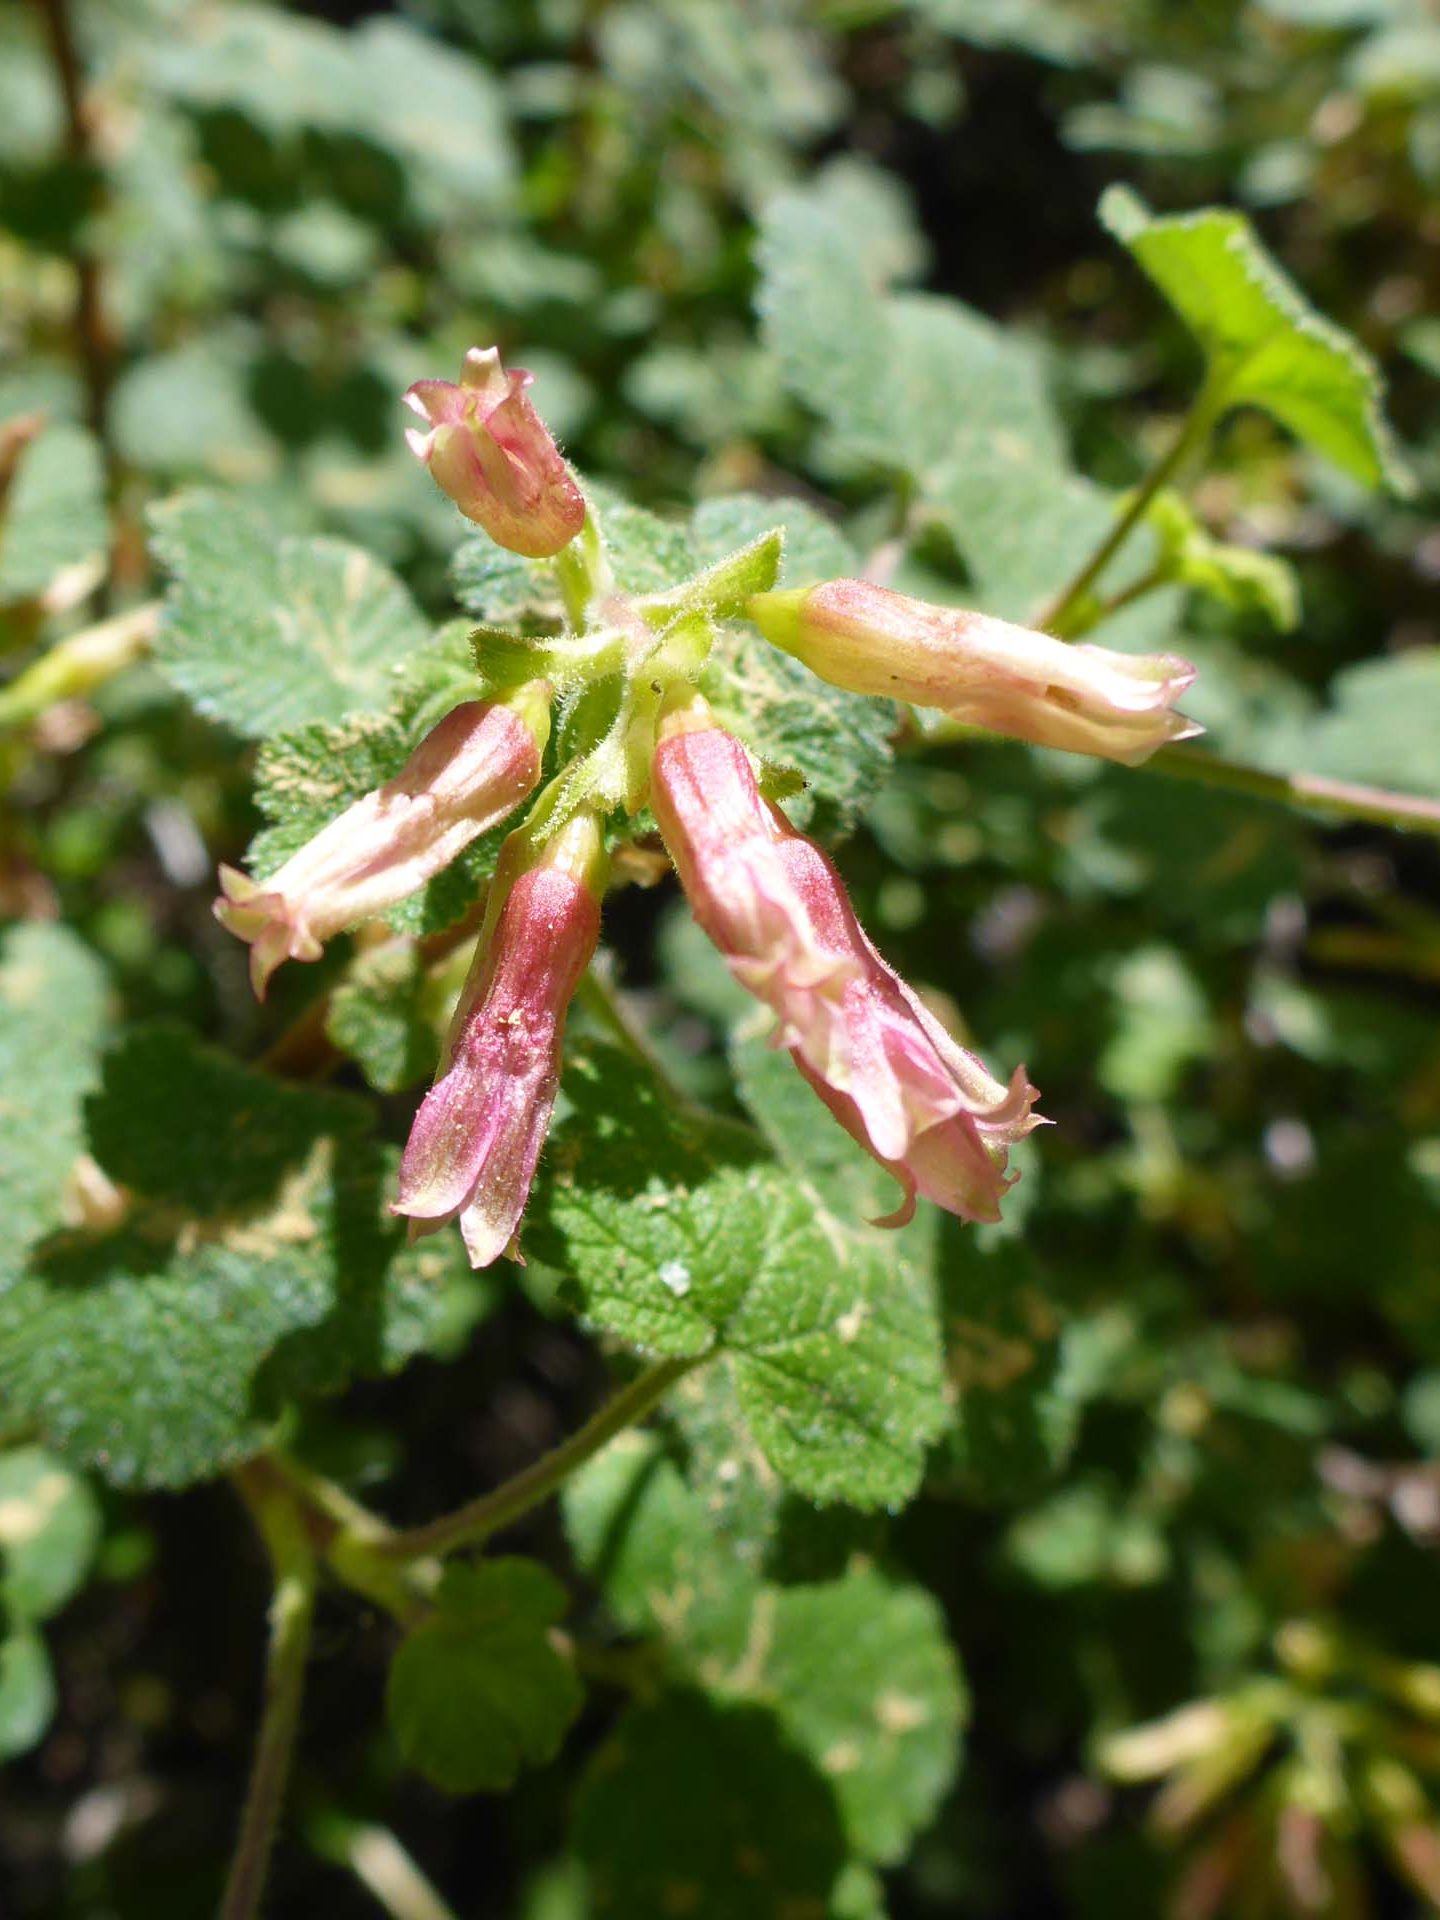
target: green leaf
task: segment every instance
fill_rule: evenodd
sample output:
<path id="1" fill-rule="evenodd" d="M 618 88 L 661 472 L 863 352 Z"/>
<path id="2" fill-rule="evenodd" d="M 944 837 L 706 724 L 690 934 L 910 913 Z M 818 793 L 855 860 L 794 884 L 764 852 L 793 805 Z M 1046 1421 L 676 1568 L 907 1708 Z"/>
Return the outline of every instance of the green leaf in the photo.
<path id="1" fill-rule="evenodd" d="M 62 1195 L 83 1143 L 83 1099 L 94 1082 L 105 1010 L 105 974 L 98 960 L 76 936 L 62 927 L 37 921 L 12 927 L 0 943 L 0 1204 L 6 1224 L 0 1240 L 0 1293 L 20 1272 L 27 1250 L 60 1222 Z"/>
<path id="2" fill-rule="evenodd" d="M 479 61 L 460 59 L 450 47 L 398 17 L 375 17 L 339 41 L 349 41 L 369 108 L 344 129 L 388 149 L 400 164 L 405 184 L 422 217 L 436 220 L 454 216 L 473 221 L 480 211 L 505 205 L 514 187 L 515 162 L 506 123 L 504 93 Z"/>
<path id="3" fill-rule="evenodd" d="M 922 295 L 887 296 L 879 289 L 856 237 L 821 194 L 796 189 L 773 197 L 762 220 L 759 260 L 762 278 L 759 305 L 764 336 L 793 392 L 828 424 L 833 452 L 843 465 L 907 474 L 924 494 L 933 472 L 967 448 L 1009 441 L 1062 461 L 1065 455 L 1058 422 L 1045 388 L 1042 359 L 1034 347 L 955 302 Z"/>
<path id="4" fill-rule="evenodd" d="M 634 1920 L 777 1920 L 826 1920 L 832 1888 L 844 1862 L 843 1836 L 833 1795 L 810 1763 L 789 1744 L 773 1714 L 749 1705 L 721 1706 L 698 1694 L 674 1693 L 657 1705 L 632 1708 L 592 1762 L 579 1790 L 575 1812 L 573 1843 L 590 1870 L 593 1912 Z"/>
<path id="5" fill-rule="evenodd" d="M 247 329 L 216 330 L 164 352 L 147 355 L 128 366 L 116 386 L 112 405 L 117 446 L 129 463 L 167 475 L 204 475 L 236 486 L 272 475 L 279 462 L 279 449 L 250 404 L 248 378 L 258 345 Z"/>
<path id="6" fill-rule="evenodd" d="M 602 1590 L 610 1615 L 630 1633 L 663 1635 L 678 1647 L 688 1645 L 716 1611 L 748 1613 L 758 1583 L 754 1555 L 738 1551 L 734 1533 L 714 1514 L 712 1495 L 688 1484 L 668 1440 L 654 1429 L 620 1434 L 568 1481 L 561 1495 L 567 1536 L 579 1565 Z"/>
<path id="7" fill-rule="evenodd" d="M 549 1181 L 534 1216 L 535 1249 L 548 1263 L 573 1273 L 586 1315 L 644 1352 L 672 1355 L 716 1354 L 732 1375 L 739 1408 L 771 1466 L 808 1497 L 866 1508 L 903 1503 L 917 1484 L 923 1448 L 943 1423 L 934 1309 L 927 1283 L 868 1240 L 848 1238 L 817 1213 L 813 1196 L 768 1161 L 757 1142 L 738 1129 L 673 1114 L 620 1056 L 602 1049 L 576 1058 L 565 1083 L 572 1111 L 552 1137 Z"/>
<path id="8" fill-rule="evenodd" d="M 162 92 L 206 113 L 229 111 L 243 116 L 273 141 L 295 143 L 306 130 L 366 143 L 391 157 L 422 218 L 469 214 L 503 205 L 512 187 L 513 163 L 500 91 L 486 71 L 401 20 L 374 19 L 352 32 L 265 6 L 238 4 L 214 15 L 196 15 L 176 34 L 156 38 L 147 76 Z"/>
<path id="9" fill-rule="evenodd" d="M 1028 1247 L 1020 1239 L 987 1244 L 980 1234 L 947 1218 L 942 1224 L 940 1272 L 947 1371 L 954 1401 L 953 1425 L 937 1449 L 931 1478 L 939 1488 L 982 1506 L 1012 1506 L 1031 1498 L 1063 1465 L 1075 1442 L 1080 1399 L 1066 1374 L 1062 1324 Z"/>
<path id="10" fill-rule="evenodd" d="M 156 642 L 157 664 L 202 713 L 252 737 L 388 707 L 395 693 L 395 672 L 430 642 L 431 631 L 400 582 L 370 554 L 340 541 L 279 536 L 255 507 L 216 491 L 189 491 L 151 510 L 152 542 L 156 556 L 173 575 Z"/>
<path id="11" fill-rule="evenodd" d="M 404 1758 L 444 1790 L 457 1794 L 510 1789 L 524 1765 L 541 1765 L 554 1757 L 582 1702 L 582 1690 L 571 1665 L 556 1652 L 548 1632 L 569 1604 L 564 1589 L 537 1563 L 515 1557 L 447 1567 L 432 1618 L 407 1637 L 392 1662 L 387 1693 L 387 1714 Z"/>
<path id="12" fill-rule="evenodd" d="M 12 1620 L 40 1622 L 58 1610 L 81 1585 L 93 1557 L 100 1530 L 99 1508 L 88 1486 L 56 1458 L 40 1447 L 27 1446 L 0 1453 L 0 1600 Z"/>
<path id="13" fill-rule="evenodd" d="M 450 566 L 451 580 L 458 602 L 481 621 L 501 627 L 522 627 L 534 623 L 559 625 L 564 610 L 555 569 L 550 562 L 530 560 L 499 547 L 486 535 L 474 532 L 455 549 Z"/>
<path id="14" fill-rule="evenodd" d="M 1390 657 L 1363 662 L 1340 673 L 1331 686 L 1331 707 L 1287 743 L 1292 769 L 1440 797 L 1440 646 L 1416 646 Z"/>
<path id="15" fill-rule="evenodd" d="M 784 543 L 784 528 L 771 527 L 676 585 L 645 599 L 644 612 L 653 626 L 673 618 L 705 614 L 717 620 L 742 616 L 748 599 L 773 587 L 779 577 Z"/>
<path id="16" fill-rule="evenodd" d="M 360 1065 L 369 1083 L 381 1092 L 393 1092 L 416 1084 L 433 1074 L 439 1054 L 439 1022 L 442 1010 L 432 977 L 417 946 L 399 940 L 361 953 L 331 996 L 326 1021 L 326 1036 Z"/>
<path id="17" fill-rule="evenodd" d="M 362 1101 L 281 1085 L 201 1047 L 182 1028 L 135 1028 L 106 1061 L 101 1090 L 91 1104 L 92 1149 L 107 1171 L 135 1193 L 124 1229 L 106 1239 L 54 1243 L 0 1302 L 0 1401 L 71 1463 L 97 1466 L 116 1485 L 181 1486 L 216 1473 L 265 1445 L 278 1413 L 292 1395 L 333 1392 L 358 1375 L 393 1371 L 420 1350 L 450 1343 L 487 1301 L 448 1235 L 409 1249 L 402 1226 L 388 1214 L 397 1155 L 368 1137 L 372 1114 Z"/>
<path id="18" fill-rule="evenodd" d="M 836 523 L 799 498 L 738 493 L 710 497 L 697 506 L 691 521 L 690 538 L 696 556 L 704 563 L 723 556 L 742 543 L 760 538 L 766 529 L 779 528 L 784 540 L 778 583 L 786 587 L 801 587 L 853 573 L 860 563 L 856 550 Z"/>
<path id="19" fill-rule="evenodd" d="M 686 528 L 681 523 L 665 520 L 600 487 L 588 484 L 586 490 L 590 510 L 597 521 L 617 588 L 626 594 L 661 593 L 694 572 L 695 560 Z M 762 531 L 774 526 L 778 516 L 772 516 Z"/>
<path id="20" fill-rule="evenodd" d="M 925 595 L 971 605 L 1023 622 L 1035 620 L 1060 584 L 1075 574 L 1109 532 L 1122 501 L 1119 495 L 1070 470 L 1065 462 L 1014 440 L 998 438 L 991 443 L 965 447 L 956 459 L 934 472 L 927 497 L 964 561 L 972 583 L 963 589 L 951 587 Z M 1133 651 L 1150 651 L 1167 643 L 1176 623 L 1178 595 L 1163 591 L 1150 594 L 1104 622 L 1104 644 Z M 1142 527 L 1131 539 L 1106 586 L 1119 592 L 1151 571 L 1159 551 L 1152 531 Z"/>
<path id="21" fill-rule="evenodd" d="M 44 1640 L 32 1629 L 22 1625 L 0 1640 L 0 1762 L 31 1750 L 45 1734 L 56 1708 L 56 1687 Z"/>
<path id="22" fill-rule="evenodd" d="M 721 1699 L 751 1699 L 770 1706 L 793 1745 L 807 1755 L 835 1792 L 851 1849 L 883 1864 L 900 1858 L 912 1834 L 932 1816 L 956 1769 L 964 1701 L 958 1670 L 936 1602 L 921 1588 L 897 1584 L 869 1566 L 855 1564 L 836 1578 L 777 1586 L 743 1564 L 718 1512 L 712 1476 L 702 1473 L 688 1487 L 658 1434 L 623 1435 L 579 1475 L 564 1495 L 567 1529 L 581 1565 L 601 1584 L 615 1618 L 633 1631 L 661 1633 L 675 1674 Z"/>
<path id="23" fill-rule="evenodd" d="M 1208 402 L 1217 412 L 1248 403 L 1270 413 L 1310 446 L 1363 483 L 1407 491 L 1410 481 L 1382 411 L 1383 386 L 1376 364 L 1350 336 L 1321 316 L 1262 246 L 1244 215 L 1213 207 L 1182 216 L 1154 216 L 1133 190 L 1113 185 L 1100 200 L 1099 219 L 1132 254 L 1193 333 L 1206 357 Z"/>
<path id="24" fill-rule="evenodd" d="M 41 597 L 69 573 L 93 583 L 103 568 L 109 538 L 101 457 L 93 436 L 78 426 L 62 423 L 44 430 L 22 455 L 0 511 L 0 604 Z"/>
<path id="25" fill-rule="evenodd" d="M 734 1658 L 720 1689 L 768 1700 L 788 1735 L 833 1786 L 852 1849 L 881 1865 L 901 1859 L 912 1837 L 934 1814 L 956 1771 L 965 1698 L 938 1604 L 922 1587 L 897 1585 L 874 1569 L 865 1567 L 829 1583 L 762 1590 L 742 1640 L 725 1650 Z"/>

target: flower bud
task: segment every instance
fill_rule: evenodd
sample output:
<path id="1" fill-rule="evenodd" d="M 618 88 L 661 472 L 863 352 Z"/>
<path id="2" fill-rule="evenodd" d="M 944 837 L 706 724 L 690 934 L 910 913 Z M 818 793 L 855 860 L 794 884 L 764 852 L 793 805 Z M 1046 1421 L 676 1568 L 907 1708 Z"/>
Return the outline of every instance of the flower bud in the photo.
<path id="1" fill-rule="evenodd" d="M 524 370 L 503 371 L 498 350 L 473 348 L 466 355 L 459 384 L 432 379 L 415 382 L 404 396 L 405 404 L 426 421 L 430 431 L 407 430 L 407 442 L 463 514 L 479 524 L 501 546 L 534 559 L 554 555 L 579 533 L 585 518 L 585 502 L 554 441 L 524 394 L 534 377 Z"/>
<path id="2" fill-rule="evenodd" d="M 517 1235 L 555 1099 L 567 1006 L 594 953 L 599 931 L 605 855 L 599 825 L 588 813 L 573 818 L 513 879 L 514 859 L 503 858 L 494 886 L 504 889 L 503 905 L 477 955 L 453 1019 L 439 1076 L 417 1113 L 401 1165 L 395 1212 L 411 1217 L 413 1234 L 427 1234 L 458 1218 L 472 1267 L 485 1268 L 506 1252 L 519 1259 Z M 524 855 L 524 842 L 517 836 L 506 846 Z"/>
<path id="3" fill-rule="evenodd" d="M 1031 1111 L 1036 1095 L 1020 1069 L 1007 1087 L 994 1079 L 977 1057 L 960 1047 L 868 942 L 831 860 L 761 796 L 745 748 L 711 722 L 699 702 L 663 720 L 652 772 L 651 803 L 697 919 L 742 985 L 772 1008 L 780 1021 L 777 1043 L 788 1048 L 801 1072 L 844 1129 L 894 1176 L 904 1190 L 902 1204 L 881 1225 L 902 1226 L 913 1216 L 917 1192 L 966 1219 L 994 1221 L 1006 1189 L 1008 1148 L 1042 1123 Z"/>
<path id="4" fill-rule="evenodd" d="M 269 977 L 285 959 L 319 960 L 325 942 L 342 930 L 387 910 L 438 873 L 480 834 L 506 816 L 536 786 L 549 727 L 548 688 L 535 681 L 499 703 L 467 702 L 456 707 L 421 741 L 399 774 L 349 807 L 267 879 L 258 882 L 223 864 L 218 872 L 223 893 L 214 904 L 215 915 L 228 930 L 251 944 L 251 978 L 257 997 L 263 998 Z"/>
<path id="5" fill-rule="evenodd" d="M 1087 644 L 1071 644 L 978 612 L 927 604 L 865 581 L 839 579 L 810 589 L 760 594 L 747 603 L 749 616 L 772 643 L 800 659 L 820 677 L 853 691 L 941 709 L 959 722 L 1032 742 L 1136 765 L 1163 746 L 1203 731 L 1171 708 L 1195 677 L 1191 664 L 1174 655 L 1132 655 Z"/>

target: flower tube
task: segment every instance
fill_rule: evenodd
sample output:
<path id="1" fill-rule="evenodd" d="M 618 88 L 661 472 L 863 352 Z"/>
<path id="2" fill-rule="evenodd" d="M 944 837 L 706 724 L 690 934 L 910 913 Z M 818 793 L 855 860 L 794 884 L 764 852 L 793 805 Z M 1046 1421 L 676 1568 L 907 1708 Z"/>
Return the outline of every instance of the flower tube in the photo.
<path id="1" fill-rule="evenodd" d="M 878 953 L 861 928 L 832 861 L 761 795 L 742 744 L 716 726 L 698 702 L 664 719 L 652 773 L 651 804 L 697 919 L 743 986 L 772 1008 L 779 1020 L 778 1039 L 839 1123 L 896 1178 L 904 1192 L 900 1208 L 878 1224 L 901 1226 L 913 1216 L 917 1193 L 967 1220 L 994 1221 L 1013 1177 L 1007 1174 L 1008 1149 L 1042 1122 L 1031 1112 L 1036 1095 L 1020 1068 L 1007 1086 L 995 1080 L 977 1057 L 959 1046 Z"/>
<path id="2" fill-rule="evenodd" d="M 1046 746 L 1103 757 L 1128 765 L 1138 765 L 1159 748 L 1203 731 L 1172 707 L 1196 676 L 1192 664 L 1175 655 L 1134 655 L 1087 644 L 1071 644 L 982 613 L 925 603 L 866 581 L 838 579 L 810 589 L 767 593 L 753 597 L 746 610 L 767 638 L 830 682 L 854 691 L 941 709 L 959 722 Z"/>
<path id="3" fill-rule="evenodd" d="M 251 977 L 257 997 L 263 998 L 269 978 L 284 959 L 319 960 L 326 941 L 343 930 L 389 909 L 448 865 L 472 840 L 509 814 L 536 785 L 549 728 L 549 688 L 534 681 L 497 703 L 467 702 L 456 707 L 422 739 L 399 774 L 349 807 L 265 880 L 256 881 L 225 865 L 219 871 L 222 893 L 213 906 L 217 918 L 230 931 L 251 944 Z"/>
<path id="4" fill-rule="evenodd" d="M 439 1075 L 418 1111 L 402 1161 L 394 1212 L 410 1217 L 414 1234 L 429 1234 L 457 1218 L 473 1268 L 487 1267 L 507 1251 L 518 1260 L 518 1233 L 558 1087 L 563 1036 L 569 1002 L 594 953 L 599 931 L 605 857 L 599 825 L 588 813 L 572 819 L 521 872 L 513 871 L 526 850 L 518 835 L 511 839 L 494 884 L 504 894 L 490 937 L 481 944 L 451 1025 Z"/>
<path id="5" fill-rule="evenodd" d="M 459 384 L 431 378 L 414 383 L 404 396 L 405 404 L 427 422 L 428 431 L 407 430 L 407 442 L 462 513 L 480 525 L 500 546 L 532 558 L 553 556 L 579 533 L 585 519 L 585 502 L 553 438 L 525 396 L 534 376 L 520 369 L 505 373 L 497 349 L 471 349 L 466 355 Z"/>

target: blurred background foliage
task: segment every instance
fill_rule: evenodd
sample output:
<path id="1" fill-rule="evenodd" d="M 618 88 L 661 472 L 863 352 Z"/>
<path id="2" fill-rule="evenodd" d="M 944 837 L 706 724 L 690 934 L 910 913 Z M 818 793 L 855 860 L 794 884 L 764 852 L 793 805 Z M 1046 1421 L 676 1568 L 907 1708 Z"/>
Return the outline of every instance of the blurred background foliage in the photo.
<path id="1" fill-rule="evenodd" d="M 1107 642 L 1176 647 L 1202 669 L 1191 707 L 1232 759 L 1440 794 L 1440 18 L 1410 0 L 415 0 L 390 8 L 157 0 L 45 0 L 0 14 L 0 640 L 4 653 L 0 914 L 70 926 L 85 949 L 44 1048 L 8 1071 L 59 1075 L 77 1023 L 170 1017 L 247 1058 L 307 1045 L 306 1008 L 344 967 L 343 948 L 257 1009 L 209 908 L 215 859 L 238 859 L 255 825 L 252 751 L 141 660 L 83 697 L 17 702 L 13 690 L 48 645 L 140 608 L 161 586 L 146 516 L 178 488 L 205 484 L 288 535 L 342 536 L 380 557 L 435 621 L 454 617 L 461 523 L 403 448 L 399 392 L 484 341 L 536 374 L 534 397 L 579 469 L 667 518 L 731 492 L 801 498 L 866 553 L 895 540 L 901 586 L 1030 614 L 1091 545 L 1095 511 L 1167 447 L 1199 381 L 1195 343 L 1095 215 L 1106 185 L 1130 182 L 1160 211 L 1239 207 L 1313 302 L 1381 361 L 1414 486 L 1407 497 L 1366 490 L 1253 410 L 1229 416 L 1187 497 L 1201 529 L 1233 552 L 1116 611 Z M 1024 1058 L 1056 1126 L 1032 1143 L 1004 1232 L 942 1233 L 938 1262 L 957 1418 L 884 1552 L 935 1595 L 970 1680 L 965 1758 L 908 1856 L 882 1841 L 831 1910 L 921 1916 L 1398 1915 L 1440 1908 L 1440 1422 L 1440 862 L 1432 839 L 1299 817 L 1257 799 L 1001 745 L 910 739 L 839 858 L 878 943 L 1008 1067 Z M 0 1460 L 0 1750 L 15 1756 L 0 1805 L 7 1914 L 165 1918 L 209 1911 L 222 1873 L 254 1721 L 263 1571 L 224 1487 L 146 1498 L 96 1486 L 20 1431 Z M 462 1915 L 572 1920 L 590 1910 L 571 1847 L 592 1861 L 613 1816 L 591 1759 L 615 1715 L 602 1681 L 567 1752 L 504 1800 L 448 1799 L 405 1772 L 377 1722 L 387 1631 L 326 1602 L 297 1794 L 270 1911 L 376 1912 L 362 1839 L 393 1828 Z M 306 1457 L 417 1517 L 499 1479 L 577 1423 L 602 1375 L 538 1263 L 411 1342 L 436 1354 L 304 1415 Z M 662 890 L 625 892 L 606 913 L 622 975 L 677 1077 L 723 1110 L 753 1072 L 724 987 Z M 404 977 L 351 981 L 322 1072 L 379 1092 L 382 1131 L 401 1138 L 436 1016 Z M 588 1559 L 577 1515 L 531 1521 L 518 1538 L 577 1585 L 579 1622 L 640 1626 Z M 946 454 L 856 444 L 866 396 L 909 381 Z M 943 353 L 873 326 L 866 301 L 919 290 L 963 303 Z M 769 1750 L 753 1728 L 708 1729 L 697 1694 L 685 1737 L 760 1775 Z M 771 1913 L 738 1887 L 699 1913 Z"/>

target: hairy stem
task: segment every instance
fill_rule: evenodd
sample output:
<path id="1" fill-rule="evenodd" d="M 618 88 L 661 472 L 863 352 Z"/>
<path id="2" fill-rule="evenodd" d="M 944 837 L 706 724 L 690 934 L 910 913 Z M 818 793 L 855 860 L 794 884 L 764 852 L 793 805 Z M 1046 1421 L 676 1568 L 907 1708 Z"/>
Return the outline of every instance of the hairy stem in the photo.
<path id="1" fill-rule="evenodd" d="M 1183 744 L 1162 748 L 1141 769 L 1287 805 L 1440 837 L 1440 802 L 1306 773 L 1273 774 Z"/>
<path id="2" fill-rule="evenodd" d="M 678 1380 L 704 1361 L 702 1356 L 658 1361 L 621 1389 L 571 1437 L 495 1490 L 425 1525 L 395 1534 L 376 1548 L 382 1554 L 412 1560 L 476 1546 L 544 1501 L 618 1433 L 643 1419 Z"/>
<path id="3" fill-rule="evenodd" d="M 275 1450 L 250 1462 L 242 1472 L 251 1487 L 281 1487 L 303 1513 L 313 1549 L 335 1578 L 406 1626 L 415 1626 L 425 1615 L 440 1568 L 420 1561 L 400 1567 L 384 1555 L 397 1536 L 386 1522 L 333 1483 Z"/>
<path id="4" fill-rule="evenodd" d="M 277 1494 L 274 1484 L 251 1479 L 243 1469 L 234 1477 L 269 1550 L 275 1581 L 270 1613 L 270 1638 L 260 1730 L 236 1848 L 220 1910 L 220 1920 L 253 1920 L 259 1911 L 268 1866 L 291 1765 L 311 1633 L 318 1570 L 313 1548 L 300 1512 L 287 1495 Z"/>
<path id="5" fill-rule="evenodd" d="M 1143 518 L 1153 498 L 1174 478 L 1185 463 L 1208 439 L 1220 410 L 1216 396 L 1208 385 L 1203 387 L 1173 444 L 1140 481 L 1097 549 L 1037 617 L 1034 625 L 1061 638 L 1066 637 L 1087 596 Z"/>

